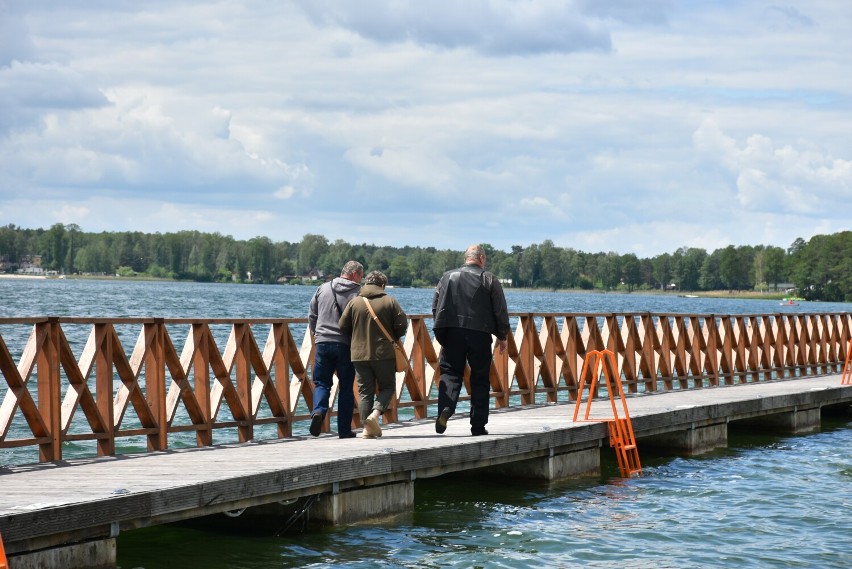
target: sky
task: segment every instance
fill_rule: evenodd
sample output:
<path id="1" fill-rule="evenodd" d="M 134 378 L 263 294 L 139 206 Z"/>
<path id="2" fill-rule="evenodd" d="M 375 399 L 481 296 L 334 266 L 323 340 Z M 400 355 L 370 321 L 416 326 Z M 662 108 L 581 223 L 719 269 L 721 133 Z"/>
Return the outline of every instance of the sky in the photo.
<path id="1" fill-rule="evenodd" d="M 56 223 L 77 224 L 82 231 L 215 232 L 242 240 L 258 237 L 298 243 L 308 233 L 350 243 L 460 250 L 475 242 L 506 251 L 550 240 L 558 247 L 650 257 L 691 246 L 711 251 L 731 245 L 789 246 L 795 239 L 850 230 L 852 220 L 852 3 L 833 0 L 751 1 L 573 0 L 211 0 L 0 0 L 0 225 L 45 229 Z"/>

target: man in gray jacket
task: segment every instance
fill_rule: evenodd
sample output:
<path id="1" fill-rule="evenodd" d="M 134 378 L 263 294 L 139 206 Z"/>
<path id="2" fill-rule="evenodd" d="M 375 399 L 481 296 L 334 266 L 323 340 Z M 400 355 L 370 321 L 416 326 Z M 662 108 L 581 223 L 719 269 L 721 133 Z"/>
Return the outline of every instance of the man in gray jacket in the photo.
<path id="1" fill-rule="evenodd" d="M 309 308 L 309 328 L 315 344 L 315 356 L 313 370 L 314 393 L 310 430 L 311 435 L 315 437 L 320 434 L 324 418 L 328 411 L 330 394 L 333 383 L 333 376 L 336 372 L 339 384 L 337 425 L 339 438 L 351 438 L 355 437 L 351 427 L 355 404 L 354 389 L 355 370 L 351 360 L 349 335 L 342 333 L 338 325 L 339 318 L 350 299 L 357 295 L 361 287 L 360 283 L 363 277 L 363 266 L 358 261 L 348 261 L 344 266 L 339 277 L 320 286 L 312 298 Z"/>
<path id="2" fill-rule="evenodd" d="M 436 432 L 440 434 L 446 430 L 448 420 L 454 412 L 459 398 L 466 364 L 470 365 L 471 407 L 470 420 L 472 436 L 487 435 L 485 427 L 488 421 L 490 400 L 490 368 L 492 360 L 492 335 L 496 336 L 498 349 L 502 355 L 507 349 L 510 328 L 506 301 L 502 287 L 495 275 L 485 269 L 486 254 L 480 245 L 471 245 L 466 250 L 462 267 L 446 272 L 435 289 L 432 307 L 435 337 L 441 345 L 438 414 L 435 425 Z"/>

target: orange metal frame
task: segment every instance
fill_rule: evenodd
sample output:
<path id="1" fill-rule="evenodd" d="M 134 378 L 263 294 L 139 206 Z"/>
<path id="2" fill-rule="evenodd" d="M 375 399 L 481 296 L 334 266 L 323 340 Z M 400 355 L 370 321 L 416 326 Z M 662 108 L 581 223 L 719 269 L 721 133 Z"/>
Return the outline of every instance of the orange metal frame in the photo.
<path id="1" fill-rule="evenodd" d="M 0 535 L 0 569 L 8 569 L 8 563 L 2 538 L 2 535 Z"/>
<path id="2" fill-rule="evenodd" d="M 582 422 L 607 422 L 610 436 L 610 446 L 614 448 L 622 478 L 628 478 L 634 474 L 641 474 L 641 466 L 632 424 L 616 364 L 615 354 L 608 350 L 594 350 L 587 353 L 582 369 L 573 418 L 573 422 L 578 422 L 584 388 L 588 381 L 588 396 Z M 610 403 L 612 414 L 601 417 L 591 417 L 592 401 L 597 398 L 602 371 L 606 382 L 605 386 Z M 616 400 L 616 395 L 620 400 L 624 417 L 620 417 Z"/>

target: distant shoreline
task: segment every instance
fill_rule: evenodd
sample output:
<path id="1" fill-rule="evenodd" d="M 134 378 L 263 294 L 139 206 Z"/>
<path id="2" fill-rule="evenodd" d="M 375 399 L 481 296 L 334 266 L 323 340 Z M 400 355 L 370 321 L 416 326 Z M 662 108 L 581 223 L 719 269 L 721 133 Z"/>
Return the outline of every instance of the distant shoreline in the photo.
<path id="1" fill-rule="evenodd" d="M 607 291 L 596 289 L 561 289 L 514 287 L 505 287 L 505 291 L 532 292 L 570 293 L 603 294 L 628 295 L 632 294 L 668 296 L 685 296 L 689 294 L 693 299 L 709 298 L 750 299 L 779 300 L 790 297 L 792 294 L 782 291 L 774 292 L 740 291 L 717 290 L 711 291 L 684 291 L 636 290 L 629 292 L 622 290 Z M 117 281 L 153 281 L 183 283 L 191 283 L 196 282 L 172 279 L 143 276 L 135 276 L 127 277 L 107 275 L 65 275 L 66 279 Z M 57 280 L 62 277 L 56 276 L 30 275 L 0 273 L 0 279 L 39 280 Z M 321 283 L 304 283 L 303 286 L 317 286 Z M 234 284 L 232 283 L 210 283 L 214 284 Z"/>
<path id="2" fill-rule="evenodd" d="M 30 279 L 46 279 L 49 277 L 42 275 L 34 275 L 14 274 L 0 273 L 0 279 L 21 279 L 25 280 Z"/>

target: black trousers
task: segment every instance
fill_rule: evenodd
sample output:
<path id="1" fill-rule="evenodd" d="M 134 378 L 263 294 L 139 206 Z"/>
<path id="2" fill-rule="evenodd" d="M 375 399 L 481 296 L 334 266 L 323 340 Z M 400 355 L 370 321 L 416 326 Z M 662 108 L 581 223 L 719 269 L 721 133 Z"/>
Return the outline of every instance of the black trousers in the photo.
<path id="1" fill-rule="evenodd" d="M 441 375 L 439 388 L 438 413 L 448 407 L 454 414 L 463 382 L 466 362 L 470 367 L 471 403 L 470 425 L 474 428 L 484 427 L 488 421 L 490 401 L 490 368 L 493 356 L 491 334 L 484 332 L 459 328 L 442 328 L 436 330 L 436 337 L 442 347 L 439 363 Z"/>

